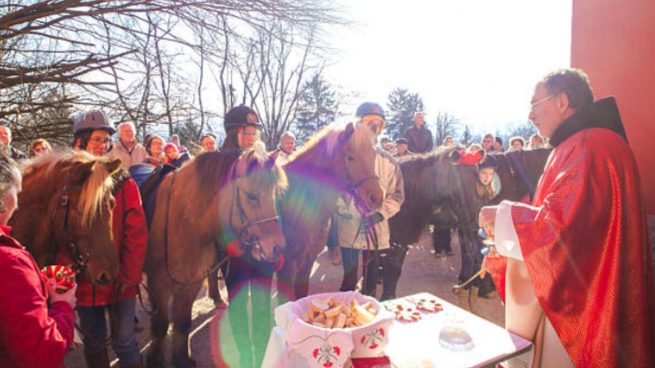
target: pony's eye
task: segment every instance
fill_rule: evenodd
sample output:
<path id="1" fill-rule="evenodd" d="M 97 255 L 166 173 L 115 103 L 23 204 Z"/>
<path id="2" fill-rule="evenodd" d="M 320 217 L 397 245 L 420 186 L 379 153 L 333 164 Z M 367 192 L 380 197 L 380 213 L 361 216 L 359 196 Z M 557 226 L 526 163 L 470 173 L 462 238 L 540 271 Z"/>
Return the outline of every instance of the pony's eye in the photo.
<path id="1" fill-rule="evenodd" d="M 355 160 L 353 156 L 352 155 L 348 155 L 347 157 L 346 155 L 346 159 L 349 161 L 353 161 Z"/>
<path id="2" fill-rule="evenodd" d="M 257 200 L 257 196 L 255 194 L 249 193 L 247 195 L 247 199 L 250 201 L 255 201 Z"/>

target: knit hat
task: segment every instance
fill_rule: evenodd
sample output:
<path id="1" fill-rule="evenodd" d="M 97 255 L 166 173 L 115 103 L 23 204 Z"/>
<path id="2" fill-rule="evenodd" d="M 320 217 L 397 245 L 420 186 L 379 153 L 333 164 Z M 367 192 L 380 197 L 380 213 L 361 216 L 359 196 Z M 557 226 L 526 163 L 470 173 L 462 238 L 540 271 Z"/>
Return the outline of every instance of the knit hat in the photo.
<path id="1" fill-rule="evenodd" d="M 224 123 L 224 127 L 226 132 L 228 132 L 239 127 L 249 126 L 253 126 L 257 128 L 261 128 L 262 124 L 260 123 L 257 115 L 254 110 L 244 105 L 240 105 L 229 110 L 225 116 Z"/>
<path id="2" fill-rule="evenodd" d="M 173 143 L 167 143 L 164 147 L 164 152 L 170 148 L 174 148 L 179 151 L 179 148 Z"/>
<path id="3" fill-rule="evenodd" d="M 498 168 L 498 161 L 496 157 L 490 155 L 486 155 L 483 161 L 478 164 L 478 167 L 480 170 L 486 168 L 492 168 L 495 170 L 499 169 Z"/>

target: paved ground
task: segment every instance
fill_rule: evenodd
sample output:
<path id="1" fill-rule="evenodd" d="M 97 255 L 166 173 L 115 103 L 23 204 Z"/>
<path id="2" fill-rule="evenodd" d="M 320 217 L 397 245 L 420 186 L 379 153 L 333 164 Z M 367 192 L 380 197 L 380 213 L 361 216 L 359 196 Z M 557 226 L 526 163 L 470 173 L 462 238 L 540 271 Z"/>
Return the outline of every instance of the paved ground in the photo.
<path id="1" fill-rule="evenodd" d="M 456 296 L 451 293 L 451 287 L 456 283 L 459 266 L 459 248 L 454 237 L 453 242 L 454 256 L 445 258 L 436 258 L 431 255 L 432 244 L 430 234 L 426 231 L 417 245 L 412 247 L 408 254 L 398 288 L 398 297 L 425 291 L 429 292 L 455 304 L 457 303 Z M 211 300 L 205 297 L 206 292 L 203 288 L 193 308 L 193 331 L 191 335 L 191 345 L 192 353 L 199 367 L 217 367 L 215 358 L 219 352 L 230 362 L 235 361 L 236 349 L 228 323 L 221 323 L 223 313 L 215 311 Z M 316 263 L 312 275 L 310 293 L 328 292 L 337 290 L 341 280 L 342 272 L 341 266 L 334 266 L 329 260 L 326 252 L 323 252 Z M 482 317 L 502 326 L 504 322 L 503 308 L 498 298 L 492 299 L 479 299 L 480 313 Z M 140 345 L 144 351 L 148 348 L 148 316 L 139 305 L 137 313 L 144 331 L 138 334 Z M 65 361 L 68 368 L 85 367 L 81 348 L 70 353 Z M 166 358 L 170 363 L 170 353 Z M 113 366 L 118 366 L 115 360 Z"/>

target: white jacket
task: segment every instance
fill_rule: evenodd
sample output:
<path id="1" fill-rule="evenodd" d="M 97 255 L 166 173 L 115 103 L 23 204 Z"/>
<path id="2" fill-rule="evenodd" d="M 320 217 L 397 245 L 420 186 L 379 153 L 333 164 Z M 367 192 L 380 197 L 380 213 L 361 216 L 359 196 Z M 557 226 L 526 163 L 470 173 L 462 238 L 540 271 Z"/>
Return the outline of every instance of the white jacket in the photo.
<path id="1" fill-rule="evenodd" d="M 378 148 L 375 164 L 375 172 L 379 176 L 381 185 L 383 190 L 384 199 L 381 209 L 377 211 L 382 215 L 384 219 L 375 225 L 378 241 L 378 249 L 388 249 L 390 245 L 390 237 L 388 219 L 394 216 L 400 209 L 404 201 L 404 190 L 402 174 L 399 166 L 394 158 L 385 151 Z M 367 243 L 365 234 L 359 231 L 362 218 L 351 197 L 346 198 L 340 197 L 337 203 L 337 211 L 336 222 L 338 235 L 339 245 L 348 248 L 367 249 Z"/>
<path id="2" fill-rule="evenodd" d="M 112 150 L 109 152 L 109 156 L 113 158 L 117 158 L 121 159 L 123 168 L 128 170 L 130 166 L 137 164 L 143 163 L 145 159 L 149 157 L 143 145 L 137 142 L 131 152 L 123 145 L 119 139 L 114 141 Z"/>

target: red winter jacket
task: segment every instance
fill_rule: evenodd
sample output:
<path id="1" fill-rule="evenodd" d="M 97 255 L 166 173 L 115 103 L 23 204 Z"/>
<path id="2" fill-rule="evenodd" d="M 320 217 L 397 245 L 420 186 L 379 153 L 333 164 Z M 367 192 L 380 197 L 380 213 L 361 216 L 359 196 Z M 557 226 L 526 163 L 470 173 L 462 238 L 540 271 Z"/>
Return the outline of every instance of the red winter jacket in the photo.
<path id="1" fill-rule="evenodd" d="M 11 229 L 5 226 L 0 226 L 0 294 L 2 298 L 0 305 L 0 367 L 6 368 L 17 367 L 25 368 L 32 367 L 63 367 L 63 359 L 73 341 L 75 314 L 70 305 L 62 301 L 53 303 L 49 308 L 47 290 L 34 259 L 18 242 L 7 234 Z"/>
<path id="2" fill-rule="evenodd" d="M 125 300 L 136 296 L 136 287 L 142 278 L 142 270 L 146 255 L 148 230 L 137 184 L 133 179 L 129 178 L 118 184 L 120 187 L 114 195 L 115 199 L 115 207 L 113 211 L 113 217 L 112 230 L 119 257 L 119 271 L 116 280 L 108 285 L 102 286 L 92 284 L 85 274 L 78 276 L 77 305 L 82 306 L 99 306 L 110 305 L 116 301 L 114 291 L 120 286 L 122 290 L 117 300 Z M 73 263 L 67 254 L 60 254 L 56 261 L 61 264 Z"/>

